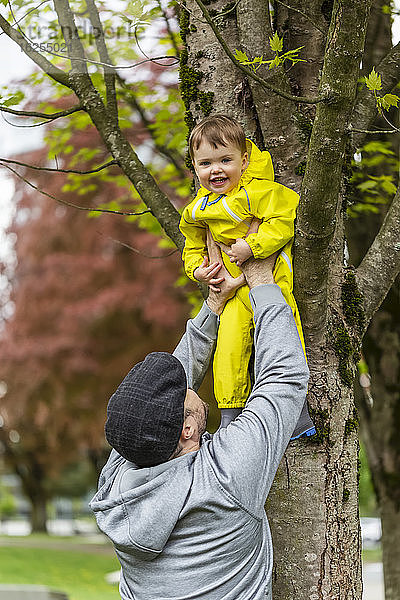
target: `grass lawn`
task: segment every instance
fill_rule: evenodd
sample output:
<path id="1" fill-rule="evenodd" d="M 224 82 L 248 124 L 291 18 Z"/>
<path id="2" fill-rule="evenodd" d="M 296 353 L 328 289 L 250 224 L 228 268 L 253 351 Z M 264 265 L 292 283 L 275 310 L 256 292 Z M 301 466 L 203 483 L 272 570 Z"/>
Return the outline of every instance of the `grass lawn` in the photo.
<path id="1" fill-rule="evenodd" d="M 379 547 L 372 549 L 364 549 L 362 552 L 362 557 L 364 562 L 382 562 L 382 549 L 379 545 Z"/>
<path id="2" fill-rule="evenodd" d="M 0 583 L 30 584 L 45 585 L 54 590 L 64 591 L 71 600 L 119 600 L 118 586 L 106 583 L 104 577 L 108 572 L 119 570 L 119 564 L 116 558 L 111 554 L 101 553 L 87 544 L 83 545 L 81 540 L 82 550 L 80 551 L 76 538 L 70 540 L 53 536 L 28 536 L 24 538 L 0 539 Z M 52 543 L 58 547 L 51 547 Z M 1 546 L 3 539 L 5 545 Z"/>

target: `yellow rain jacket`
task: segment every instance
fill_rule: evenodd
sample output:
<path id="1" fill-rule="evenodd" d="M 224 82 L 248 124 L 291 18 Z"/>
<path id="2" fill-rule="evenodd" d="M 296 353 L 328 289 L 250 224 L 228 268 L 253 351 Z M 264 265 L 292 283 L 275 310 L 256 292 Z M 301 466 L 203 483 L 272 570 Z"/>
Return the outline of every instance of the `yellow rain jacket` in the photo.
<path id="1" fill-rule="evenodd" d="M 257 233 L 251 233 L 246 239 L 256 259 L 263 259 L 280 250 L 274 270 L 274 278 L 293 312 L 304 349 L 304 343 L 300 318 L 293 294 L 292 246 L 294 233 L 294 222 L 299 199 L 298 194 L 286 187 L 273 181 L 274 175 L 271 157 L 268 151 L 261 151 L 248 139 L 249 163 L 237 186 L 225 195 L 218 195 L 200 187 L 195 199 L 184 208 L 179 227 L 186 240 L 182 257 L 188 277 L 195 280 L 193 273 L 201 264 L 207 252 L 206 239 L 207 225 L 215 241 L 230 245 L 238 238 L 244 238 L 254 216 L 262 220 Z M 249 298 L 249 286 L 242 286 L 226 304 L 221 316 L 213 366 L 215 395 L 219 408 L 230 408 L 243 407 L 250 392 L 250 381 L 248 370 L 253 341 L 253 316 Z M 223 253 L 224 264 L 233 277 L 237 277 L 242 271 Z"/>

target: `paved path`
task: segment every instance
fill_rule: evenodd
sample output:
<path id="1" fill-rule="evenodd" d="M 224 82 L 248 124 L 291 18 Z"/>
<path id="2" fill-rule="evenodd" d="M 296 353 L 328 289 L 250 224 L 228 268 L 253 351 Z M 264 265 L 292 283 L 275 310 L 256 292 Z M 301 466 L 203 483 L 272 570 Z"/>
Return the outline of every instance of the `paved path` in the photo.
<path id="1" fill-rule="evenodd" d="M 363 600 L 384 600 L 384 591 L 383 574 L 382 563 L 363 563 L 363 577 L 364 585 Z"/>
<path id="2" fill-rule="evenodd" d="M 20 536 L 16 537 L 0 536 L 0 546 L 7 547 L 18 547 L 41 548 L 53 550 L 61 550 L 85 553 L 93 553 L 105 555 L 113 555 L 114 551 L 112 545 L 99 540 L 98 538 L 94 539 L 86 538 L 81 542 L 70 541 L 66 540 L 52 539 L 50 535 L 48 538 L 40 538 Z"/>

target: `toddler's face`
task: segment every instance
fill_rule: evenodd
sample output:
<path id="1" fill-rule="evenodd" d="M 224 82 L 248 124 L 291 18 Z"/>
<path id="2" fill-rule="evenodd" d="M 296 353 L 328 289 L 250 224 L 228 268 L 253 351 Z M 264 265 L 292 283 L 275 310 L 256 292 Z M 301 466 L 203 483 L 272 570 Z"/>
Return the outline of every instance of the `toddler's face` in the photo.
<path id="1" fill-rule="evenodd" d="M 197 175 L 202 186 L 211 192 L 219 194 L 225 194 L 234 188 L 239 182 L 241 176 L 248 164 L 248 156 L 246 151 L 242 156 L 240 149 L 233 145 L 213 147 L 204 139 L 198 149 L 194 153 L 194 167 Z"/>

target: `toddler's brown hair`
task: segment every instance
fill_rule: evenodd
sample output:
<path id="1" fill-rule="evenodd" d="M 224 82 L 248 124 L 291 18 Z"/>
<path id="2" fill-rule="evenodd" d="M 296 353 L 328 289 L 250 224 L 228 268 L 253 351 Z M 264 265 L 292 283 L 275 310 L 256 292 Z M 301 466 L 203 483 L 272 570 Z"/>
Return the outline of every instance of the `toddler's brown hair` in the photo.
<path id="1" fill-rule="evenodd" d="M 232 144 L 240 150 L 242 155 L 246 152 L 246 138 L 245 133 L 241 125 L 235 119 L 223 114 L 214 114 L 205 118 L 193 128 L 189 138 L 189 153 L 193 162 L 194 158 L 194 153 L 198 150 L 204 138 L 214 149 L 218 146 L 225 146 L 228 144 Z"/>

